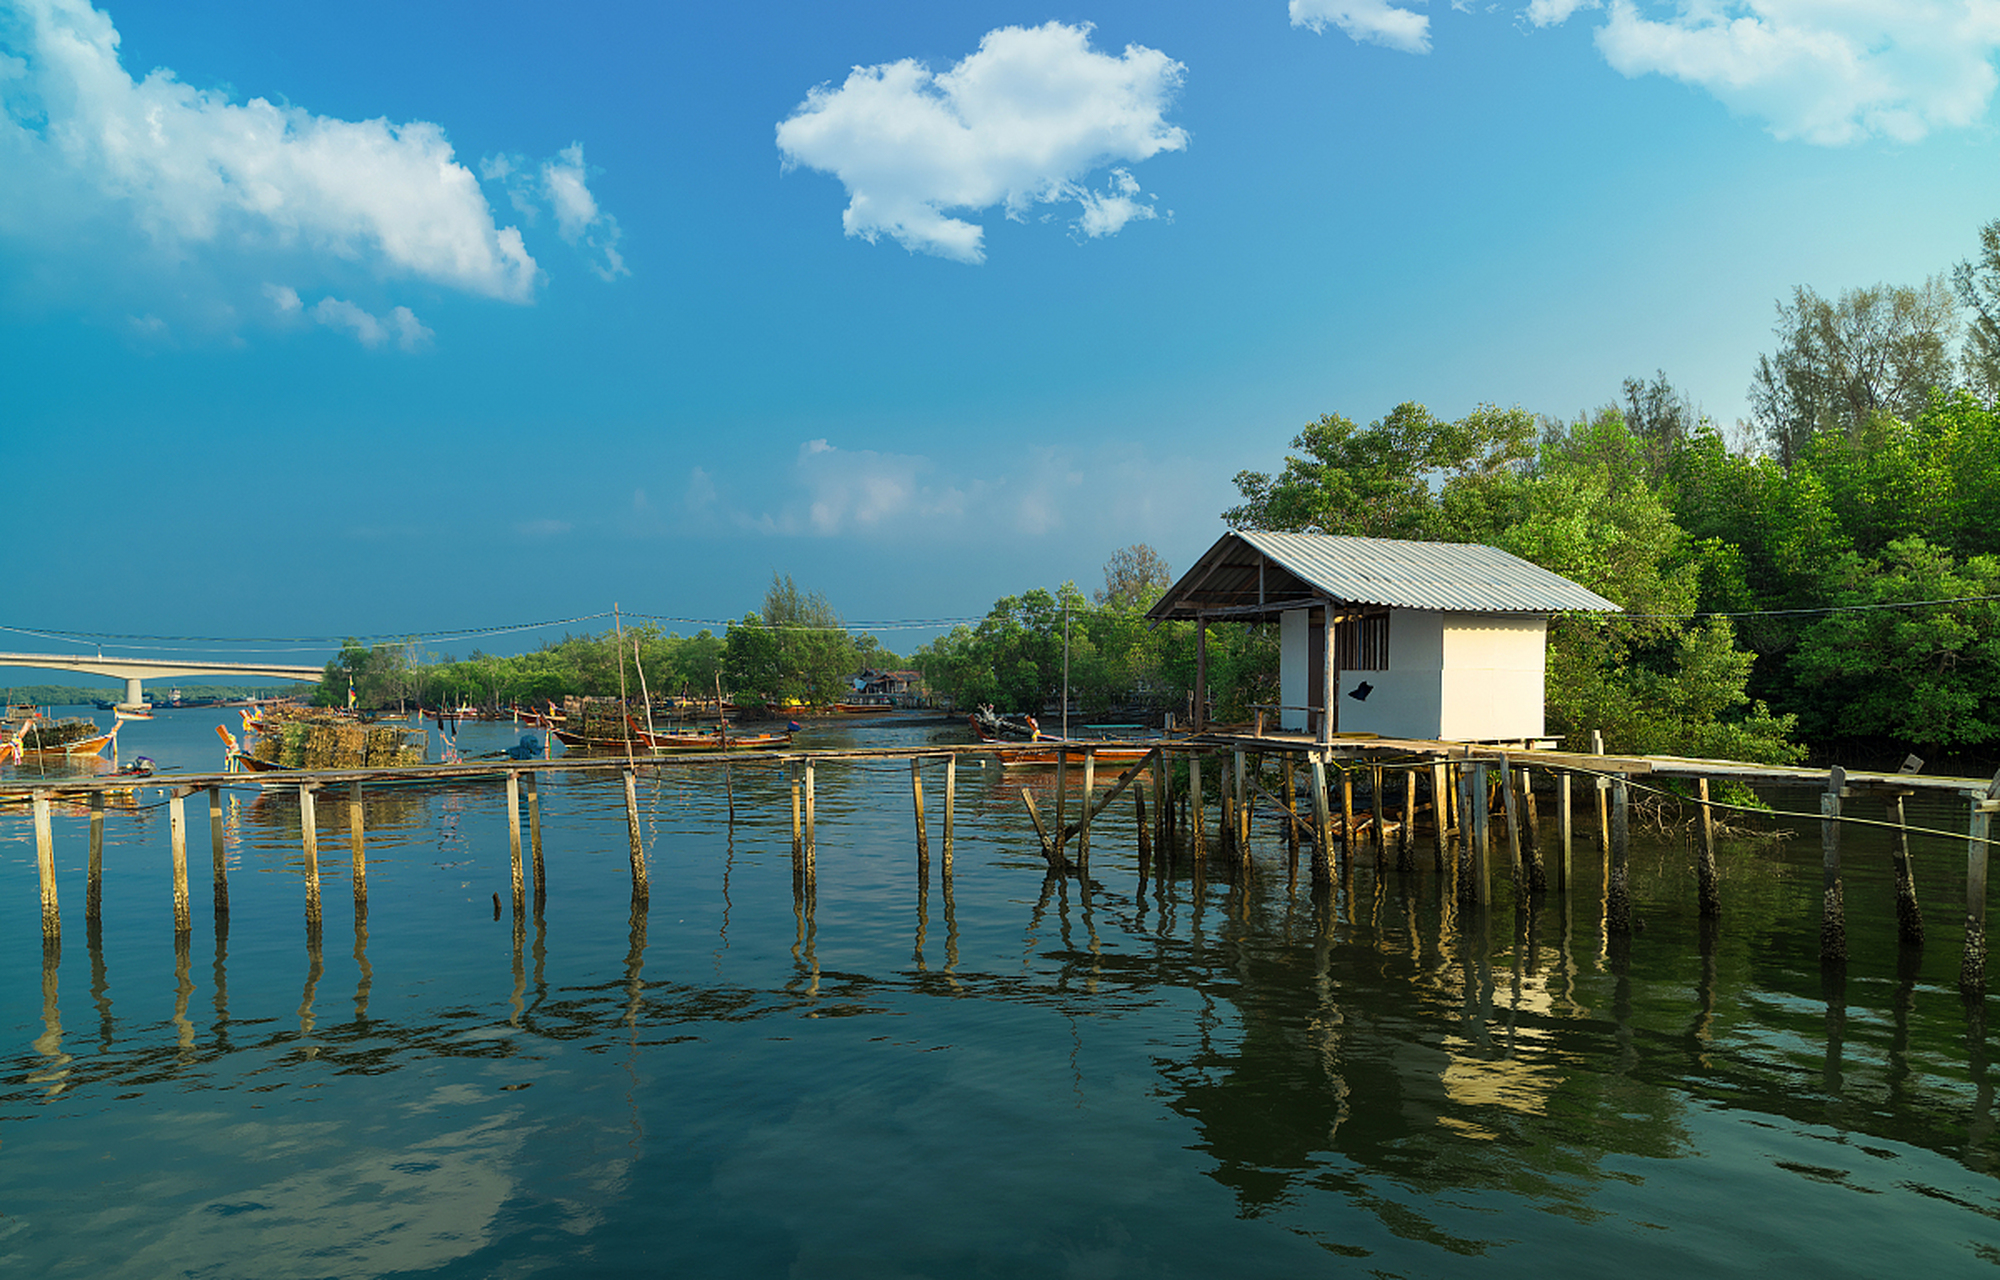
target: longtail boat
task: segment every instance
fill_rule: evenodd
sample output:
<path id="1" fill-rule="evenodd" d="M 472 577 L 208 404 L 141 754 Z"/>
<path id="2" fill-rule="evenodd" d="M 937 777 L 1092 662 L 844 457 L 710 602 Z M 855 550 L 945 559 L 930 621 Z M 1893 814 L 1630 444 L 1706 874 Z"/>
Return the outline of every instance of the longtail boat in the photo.
<path id="1" fill-rule="evenodd" d="M 100 755 L 105 747 L 114 741 L 124 721 L 118 719 L 109 731 L 100 731 L 95 721 L 85 717 L 73 717 L 60 720 L 39 719 L 28 724 L 17 739 L 24 755 L 63 755 L 67 758 Z"/>

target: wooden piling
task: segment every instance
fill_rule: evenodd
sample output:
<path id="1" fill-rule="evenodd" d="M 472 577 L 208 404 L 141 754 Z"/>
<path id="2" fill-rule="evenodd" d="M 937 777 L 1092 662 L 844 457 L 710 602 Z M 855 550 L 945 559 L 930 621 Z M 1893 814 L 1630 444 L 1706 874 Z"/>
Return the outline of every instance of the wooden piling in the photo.
<path id="1" fill-rule="evenodd" d="M 1342 826 L 1341 855 L 1343 868 L 1350 871 L 1353 866 L 1356 842 L 1355 837 L 1355 814 L 1353 798 L 1352 769 L 1345 761 L 1340 768 Z"/>
<path id="2" fill-rule="evenodd" d="M 815 767 L 811 758 L 806 758 L 803 768 L 804 798 L 804 864 L 808 878 L 816 877 L 816 788 Z"/>
<path id="3" fill-rule="evenodd" d="M 306 916 L 309 929 L 316 929 L 322 922 L 322 910 L 316 824 L 316 806 L 313 785 L 301 783 L 298 789 L 303 851 L 306 877 Z"/>
<path id="4" fill-rule="evenodd" d="M 213 912 L 218 919 L 225 918 L 229 910 L 226 837 L 221 792 L 219 787 L 212 786 L 207 788 L 210 822 L 212 865 L 212 892 Z"/>
<path id="5" fill-rule="evenodd" d="M 1483 907 L 1491 902 L 1491 860 L 1492 850 L 1489 796 L 1488 762 L 1475 761 L 1471 771 L 1470 806 L 1464 820 L 1473 850 L 1473 885 L 1478 903 Z"/>
<path id="6" fill-rule="evenodd" d="M 1239 860 L 1248 859 L 1249 817 L 1251 811 L 1246 783 L 1246 753 L 1238 749 L 1234 754 L 1234 807 L 1231 826 L 1231 844 Z"/>
<path id="7" fill-rule="evenodd" d="M 1820 799 L 1822 822 L 1822 868 L 1823 910 L 1820 941 L 1820 956 L 1822 963 L 1844 963 L 1848 957 L 1840 867 L 1840 819 L 1843 798 L 1846 794 L 1844 769 L 1836 766 L 1829 772 L 1826 789 Z"/>
<path id="8" fill-rule="evenodd" d="M 104 831 L 105 794 L 101 789 L 91 792 L 90 805 L 87 883 L 86 920 L 94 922 L 101 920 L 102 890 L 102 856 Z"/>
<path id="9" fill-rule="evenodd" d="M 1510 862 L 1510 876 L 1517 894 L 1529 888 L 1521 836 L 1514 771 L 1503 757 L 1498 763 L 1499 779 L 1499 794 Z"/>
<path id="10" fill-rule="evenodd" d="M 1296 878 L 1299 848 L 1299 825 L 1296 806 L 1295 770 L 1290 754 L 1282 754 L 1284 772 L 1283 795 L 1286 817 L 1288 875 Z"/>
<path id="11" fill-rule="evenodd" d="M 1063 854 L 1066 838 L 1067 772 L 1067 749 L 1058 749 L 1057 754 L 1056 779 L 1055 838 L 1057 854 Z"/>
<path id="12" fill-rule="evenodd" d="M 1608 853 L 1610 865 L 1606 883 L 1606 931 L 1615 935 L 1630 935 L 1633 931 L 1632 906 L 1629 871 L 1629 800 L 1627 779 L 1620 774 L 1601 794 L 1600 807 L 1605 806 L 1608 798 Z"/>
<path id="13" fill-rule="evenodd" d="M 520 816 L 520 778 L 517 770 L 509 769 L 506 774 L 505 795 L 509 841 L 512 903 L 517 918 L 523 912 L 525 905 L 525 884 Z M 637 644 L 635 640 L 635 659 L 637 655 Z M 357 850 L 359 842 L 357 829 Z"/>
<path id="14" fill-rule="evenodd" d="M 169 801 L 170 839 L 174 925 L 177 935 L 191 931 L 186 833 L 185 794 L 177 788 L 171 793 Z"/>
<path id="15" fill-rule="evenodd" d="M 1385 864 L 1387 851 L 1386 820 L 1387 809 L 1383 792 L 1384 772 L 1380 763 L 1370 762 L 1371 807 L 1374 815 L 1372 844 L 1374 848 L 1375 864 L 1378 869 Z"/>
<path id="16" fill-rule="evenodd" d="M 1450 787 L 1448 783 L 1449 766 L 1442 762 L 1435 762 L 1430 767 L 1434 829 L 1434 870 L 1441 875 L 1447 871 L 1447 853 L 1449 837 Z"/>
<path id="17" fill-rule="evenodd" d="M 911 782 L 917 853 L 920 866 L 928 867 L 929 851 L 920 758 L 913 756 L 910 761 Z"/>
<path id="18" fill-rule="evenodd" d="M 536 899 L 539 904 L 546 896 L 545 871 L 540 822 L 537 772 L 528 770 L 524 775 L 528 806 L 531 857 Z"/>
<path id="19" fill-rule="evenodd" d="M 1093 811 L 1095 754 L 1094 749 L 1086 748 L 1084 759 L 1084 771 L 1077 837 L 1077 861 L 1080 872 L 1088 873 L 1090 823 Z"/>
<path id="20" fill-rule="evenodd" d="M 1558 795 L 1558 846 L 1556 863 L 1558 888 L 1566 892 L 1571 884 L 1573 865 L 1573 849 L 1574 831 L 1572 797 L 1572 773 L 1564 770 L 1557 773 Z"/>
<path id="21" fill-rule="evenodd" d="M 1414 831 L 1417 791 L 1416 773 L 1414 767 L 1406 767 L 1402 770 L 1404 785 L 1404 796 L 1402 820 L 1398 841 L 1397 870 L 1404 872 L 1414 872 L 1416 868 L 1414 857 Z"/>
<path id="22" fill-rule="evenodd" d="M 37 790 L 31 794 L 41 907 L 42 929 L 45 944 L 60 938 L 60 920 L 54 862 L 49 792 Z"/>
<path id="23" fill-rule="evenodd" d="M 348 805 L 351 882 L 354 903 L 357 914 L 365 914 L 367 899 L 367 869 L 366 865 L 363 784 L 358 778 L 350 784 Z"/>
<path id="24" fill-rule="evenodd" d="M 793 853 L 795 860 L 803 858 L 803 832 L 801 798 L 801 788 L 802 770 L 795 761 L 787 765 L 790 778 Z"/>
<path id="25" fill-rule="evenodd" d="M 1710 781 L 1706 777 L 1696 780 L 1700 812 L 1701 842 L 1697 865 L 1699 912 L 1702 918 L 1712 919 L 1720 916 L 1719 881 L 1715 842 L 1715 826 L 1710 797 Z"/>
<path id="26" fill-rule="evenodd" d="M 1601 860 L 1608 855 L 1611 840 L 1610 819 L 1608 804 L 1610 781 L 1600 773 L 1594 778 L 1596 794 L 1596 848 Z M 1590 740 L 1590 751 L 1593 756 L 1602 757 L 1604 750 L 1602 731 L 1592 730 Z"/>
<path id="27" fill-rule="evenodd" d="M 1192 852 L 1196 863 L 1205 860 L 1206 852 L 1205 823 L 1202 792 L 1201 761 L 1199 754 L 1191 754 L 1189 758 L 1190 794 L 1190 814 L 1192 829 Z"/>
<path id="28" fill-rule="evenodd" d="M 1892 856 L 1896 893 L 1896 904 L 1899 940 L 1906 944 L 1921 945 L 1925 939 L 1925 927 L 1914 884 L 1914 872 L 1905 809 L 1905 800 L 1908 792 L 1898 791 L 1890 799 L 1891 815 L 1897 827 L 1895 849 Z"/>
<path id="29" fill-rule="evenodd" d="M 1135 829 L 1138 852 L 1139 870 L 1140 878 L 1143 883 L 1151 856 L 1151 852 L 1143 787 L 1133 787 L 1135 805 Z"/>
<path id="30" fill-rule="evenodd" d="M 649 874 L 644 853 L 641 824 L 636 794 L 636 772 L 630 768 L 622 771 L 628 828 L 630 872 L 634 902 L 643 902 L 650 899 Z"/>
<path id="31" fill-rule="evenodd" d="M 1330 846 L 1331 836 L 1331 819 L 1325 761 L 1315 753 L 1311 758 L 1312 781 L 1311 788 L 1315 822 L 1314 841 L 1311 863 L 1311 877 L 1315 886 L 1325 886 L 1332 882 Z"/>
<path id="32" fill-rule="evenodd" d="M 1527 868 L 1529 889 L 1533 893 L 1545 893 L 1548 888 L 1548 876 L 1541 853 L 1538 803 L 1536 799 L 1531 771 L 1525 766 L 1518 768 L 1521 811 L 1520 828 L 1524 860 Z"/>
<path id="33" fill-rule="evenodd" d="M 1044 858 L 1051 874 L 1060 874 L 1064 869 L 1064 860 L 1050 836 L 1030 790 L 1024 786 L 1021 790 L 1022 799 L 1036 831 Z"/>
<path id="34" fill-rule="evenodd" d="M 949 875 L 953 853 L 955 813 L 956 762 L 958 758 L 955 753 L 946 757 L 945 772 L 945 802 L 942 859 L 944 874 Z"/>
<path id="35" fill-rule="evenodd" d="M 1996 773 L 1985 793 L 1969 792 L 1971 814 L 1968 833 L 1965 938 L 1959 981 L 1961 992 L 1971 997 L 1985 990 L 1988 842 L 1992 813 L 2000 807 L 2000 771 Z"/>

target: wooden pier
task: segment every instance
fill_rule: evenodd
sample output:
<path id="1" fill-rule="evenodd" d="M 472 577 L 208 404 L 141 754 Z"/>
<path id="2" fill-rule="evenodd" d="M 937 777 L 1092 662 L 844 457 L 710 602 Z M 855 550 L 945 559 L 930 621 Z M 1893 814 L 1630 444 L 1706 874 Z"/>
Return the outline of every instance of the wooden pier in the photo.
<path id="1" fill-rule="evenodd" d="M 1291 875 L 1296 876 L 1301 848 L 1310 846 L 1310 883 L 1324 890 L 1366 856 L 1377 870 L 1447 875 L 1462 910 L 1490 905 L 1496 855 L 1521 893 L 1569 892 L 1579 837 L 1604 861 L 1606 932 L 1633 931 L 1629 859 L 1630 808 L 1635 787 L 1675 783 L 1697 809 L 1700 836 L 1696 865 L 1700 914 L 1711 919 L 1724 912 L 1715 852 L 1714 780 L 1817 789 L 1822 845 L 1821 961 L 1831 967 L 1847 960 L 1840 838 L 1843 826 L 1860 823 L 1893 829 L 1899 936 L 1912 943 L 1923 940 L 1903 802 L 1918 795 L 1961 801 L 1967 811 L 1964 949 L 1958 983 L 1970 995 L 1986 988 L 1986 864 L 1992 815 L 2000 809 L 2000 780 L 1788 768 L 1726 761 L 1566 752 L 1531 743 L 1454 743 L 1219 730 L 1191 737 L 1083 744 L 1057 758 L 1054 815 L 1044 815 L 1028 787 L 1019 790 L 1050 875 L 1089 877 L 1090 847 L 1114 802 L 1130 790 L 1140 869 L 1182 850 L 1199 868 L 1212 854 L 1248 866 L 1253 814 L 1270 813 L 1282 830 Z M 33 818 L 44 943 L 59 944 L 61 925 L 50 806 L 58 797 L 90 805 L 86 920 L 100 920 L 105 795 L 144 786 L 169 792 L 173 919 L 177 935 L 191 930 L 187 800 L 205 795 L 209 814 L 213 914 L 222 923 L 230 912 L 221 792 L 246 786 L 295 791 L 300 805 L 306 923 L 315 930 L 322 920 L 316 799 L 324 794 L 348 797 L 350 878 L 357 919 L 367 914 L 368 886 L 363 798 L 371 792 L 469 781 L 503 784 L 508 823 L 512 905 L 519 917 L 531 885 L 539 902 L 546 893 L 539 780 L 548 774 L 615 773 L 622 776 L 635 910 L 650 897 L 650 879 L 636 790 L 638 772 L 756 766 L 783 770 L 789 783 L 795 885 L 810 894 L 816 877 L 816 809 L 820 767 L 845 762 L 908 762 L 917 859 L 928 875 L 931 848 L 924 766 L 941 766 L 942 814 L 939 849 L 947 885 L 952 869 L 959 758 L 1049 752 L 1047 744 L 980 744 L 817 751 L 687 753 L 257 774 L 234 773 L 0 782 L 0 803 L 26 801 Z M 1554 846 L 1542 849 L 1536 781 L 1557 805 Z M 1428 811 L 1429 857 L 1417 856 L 1418 819 Z M 1099 753 L 1124 766 L 1100 784 Z M 1276 792 L 1254 760 L 1278 764 Z M 1356 809 L 1356 782 L 1366 785 L 1369 808 Z M 1880 818 L 1855 810 L 1880 802 Z M 1576 811 L 1579 788 L 1591 799 Z"/>

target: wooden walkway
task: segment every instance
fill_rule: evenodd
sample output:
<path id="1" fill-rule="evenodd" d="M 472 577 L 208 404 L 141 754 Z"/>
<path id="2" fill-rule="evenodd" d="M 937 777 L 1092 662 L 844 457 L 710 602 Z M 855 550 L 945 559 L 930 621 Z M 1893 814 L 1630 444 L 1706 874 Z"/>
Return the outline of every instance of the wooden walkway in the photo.
<path id="1" fill-rule="evenodd" d="M 1847 952 L 1840 874 L 1840 829 L 1856 821 L 1895 829 L 1898 927 L 1905 941 L 1922 941 L 1903 800 L 1917 794 L 1967 803 L 1965 947 L 1959 983 L 1968 994 L 1985 990 L 1987 857 L 1992 814 L 2000 809 L 2000 774 L 1988 779 L 1789 768 L 1732 761 L 1563 752 L 1528 743 L 1461 743 L 1354 736 L 1319 742 L 1304 734 L 1240 733 L 1220 728 L 1189 737 L 1080 744 L 1077 766 L 1066 753 L 1054 767 L 1055 812 L 1047 822 L 1028 787 L 1020 790 L 1051 875 L 1087 875 L 1092 823 L 1130 789 L 1141 864 L 1175 849 L 1247 860 L 1251 818 L 1261 805 L 1283 824 L 1292 858 L 1309 845 L 1314 886 L 1333 883 L 1336 851 L 1346 866 L 1370 843 L 1377 867 L 1394 867 L 1415 873 L 1417 816 L 1429 811 L 1433 869 L 1451 877 L 1460 903 L 1475 909 L 1489 904 L 1495 854 L 1504 850 L 1515 885 L 1527 893 L 1569 890 L 1577 828 L 1576 783 L 1588 792 L 1589 837 L 1607 860 L 1606 930 L 1630 933 L 1629 818 L 1632 788 L 1654 780 L 1683 784 L 1699 813 L 1698 893 L 1705 918 L 1721 914 L 1712 780 L 1817 789 L 1823 853 L 1822 961 L 1844 964 Z M 221 791 L 248 786 L 296 792 L 301 809 L 308 924 L 321 920 L 316 803 L 320 796 L 348 798 L 350 877 L 357 909 L 365 912 L 368 892 L 363 802 L 368 793 L 484 781 L 505 789 L 515 909 L 522 910 L 530 864 L 538 895 L 543 891 L 539 780 L 542 774 L 618 773 L 625 784 L 633 897 L 643 903 L 650 889 L 636 790 L 638 771 L 743 766 L 783 768 L 790 782 L 795 872 L 808 888 L 814 878 L 818 767 L 842 762 L 909 761 L 917 856 L 927 866 L 930 854 L 923 765 L 943 764 L 942 852 L 947 875 L 954 846 L 957 762 L 964 757 L 1046 753 L 1048 745 L 979 743 L 834 750 L 741 751 L 483 761 L 401 768 L 0 781 L 0 805 L 25 801 L 32 808 L 45 940 L 61 936 L 50 806 L 58 799 L 89 805 L 87 917 L 99 919 L 106 795 L 146 787 L 169 792 L 175 930 L 190 929 L 186 800 L 206 793 L 211 830 L 213 902 L 218 919 L 229 913 Z M 1557 803 L 1557 837 L 1546 861 L 1539 846 L 1538 777 Z M 1846 801 L 1862 794 L 1883 801 L 1880 819 L 1846 813 Z M 1100 790 L 1096 768 L 1096 752 L 1117 753 L 1121 771 Z M 1214 771 L 1218 814 L 1211 833 L 1203 769 Z M 1252 758 L 1280 765 L 1275 790 Z M 1369 809 L 1354 805 L 1357 780 L 1366 784 Z M 1071 821 L 1071 773 L 1082 773 Z"/>

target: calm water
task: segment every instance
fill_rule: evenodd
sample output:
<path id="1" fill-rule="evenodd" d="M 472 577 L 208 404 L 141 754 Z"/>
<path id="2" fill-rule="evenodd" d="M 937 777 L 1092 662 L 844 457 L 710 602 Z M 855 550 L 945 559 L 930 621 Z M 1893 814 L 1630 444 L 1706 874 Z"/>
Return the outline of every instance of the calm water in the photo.
<path id="1" fill-rule="evenodd" d="M 1725 922 L 1700 928 L 1685 836 L 1656 837 L 1635 852 L 1636 938 L 1606 946 L 1594 855 L 1580 855 L 1578 889 L 1519 911 L 1502 879 L 1492 911 L 1462 919 L 1441 903 L 1437 878 L 1358 871 L 1329 899 L 1289 883 L 1282 841 L 1261 826 L 1252 874 L 1139 880 L 1128 805 L 1097 834 L 1092 889 L 1045 883 L 1011 773 L 962 766 L 953 875 L 941 882 L 942 765 L 927 766 L 933 856 L 927 882 L 917 874 L 906 763 L 820 767 L 818 893 L 795 900 L 784 773 L 750 761 L 722 773 L 669 770 L 640 782 L 653 885 L 650 910 L 631 913 L 622 789 L 616 781 L 544 778 L 545 903 L 512 918 L 502 789 L 477 787 L 368 802 L 370 911 L 358 926 L 348 893 L 344 802 L 318 806 L 327 919 L 316 940 L 304 927 L 297 802 L 246 788 L 229 796 L 232 917 L 220 933 L 208 909 L 206 803 L 190 801 L 196 928 L 178 952 L 171 922 L 165 806 L 109 817 L 102 937 L 83 924 L 86 822 L 70 813 L 55 822 L 65 926 L 58 963 L 46 972 L 27 816 L 0 813 L 0 1271 L 33 1276 L 746 1275 L 834 1276 L 1603 1275 L 1978 1273 L 2000 1262 L 1990 1042 L 1956 992 L 1963 843 L 1918 846 L 1931 941 L 1921 953 L 1898 950 L 1882 846 L 1851 832 L 1846 889 L 1853 960 L 1837 982 L 1817 965 L 1818 837 L 1726 847 Z M 213 769 L 219 713 L 187 711 L 127 727 L 124 751 Z M 954 731 L 929 726 L 814 729 L 808 745 L 917 744 Z M 468 727 L 468 749 L 510 744 L 514 728 Z M 1964 814 L 1939 808 L 1912 818 L 1960 830 Z"/>

